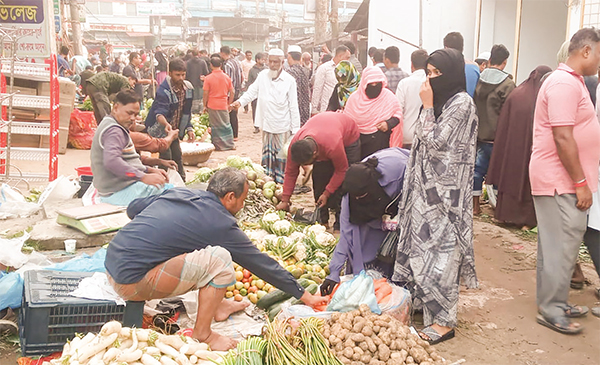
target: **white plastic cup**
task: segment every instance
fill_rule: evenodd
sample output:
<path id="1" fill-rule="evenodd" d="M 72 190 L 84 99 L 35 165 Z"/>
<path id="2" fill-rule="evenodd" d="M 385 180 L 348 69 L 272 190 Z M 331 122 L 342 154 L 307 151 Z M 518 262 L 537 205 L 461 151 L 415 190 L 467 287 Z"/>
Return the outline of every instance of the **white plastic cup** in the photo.
<path id="1" fill-rule="evenodd" d="M 72 254 L 76 252 L 76 240 L 74 239 L 68 239 L 64 241 L 65 249 L 66 252 Z"/>

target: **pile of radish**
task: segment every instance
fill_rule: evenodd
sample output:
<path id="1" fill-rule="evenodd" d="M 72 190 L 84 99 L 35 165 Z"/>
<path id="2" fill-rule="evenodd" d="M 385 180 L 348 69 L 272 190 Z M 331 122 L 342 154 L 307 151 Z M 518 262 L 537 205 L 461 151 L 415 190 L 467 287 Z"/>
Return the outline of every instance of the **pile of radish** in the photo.
<path id="1" fill-rule="evenodd" d="M 61 358 L 50 361 L 50 365 L 107 365 L 111 364 L 173 365 L 193 365 L 205 360 L 216 360 L 221 358 L 220 353 L 210 351 L 209 346 L 189 337 L 176 335 L 163 335 L 152 330 L 123 327 L 120 322 L 112 321 L 105 324 L 97 335 L 92 333 L 82 336 L 77 336 L 72 340 L 65 344 Z"/>

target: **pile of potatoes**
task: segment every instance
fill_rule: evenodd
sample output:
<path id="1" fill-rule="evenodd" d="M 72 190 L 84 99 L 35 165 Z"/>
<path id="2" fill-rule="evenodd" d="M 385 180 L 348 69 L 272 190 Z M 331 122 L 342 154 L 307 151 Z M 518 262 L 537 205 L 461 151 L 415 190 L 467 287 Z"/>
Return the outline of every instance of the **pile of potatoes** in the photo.
<path id="1" fill-rule="evenodd" d="M 423 340 L 418 336 L 411 333 L 409 328 L 396 319 L 388 315 L 377 315 L 371 312 L 368 306 L 364 304 L 357 310 L 345 313 L 334 313 L 331 318 L 323 328 L 323 335 L 327 340 L 330 347 L 339 359 L 346 365 L 358 365 L 362 364 L 375 365 L 394 365 L 417 364 L 424 365 L 445 364 L 444 360 L 429 343 Z"/>

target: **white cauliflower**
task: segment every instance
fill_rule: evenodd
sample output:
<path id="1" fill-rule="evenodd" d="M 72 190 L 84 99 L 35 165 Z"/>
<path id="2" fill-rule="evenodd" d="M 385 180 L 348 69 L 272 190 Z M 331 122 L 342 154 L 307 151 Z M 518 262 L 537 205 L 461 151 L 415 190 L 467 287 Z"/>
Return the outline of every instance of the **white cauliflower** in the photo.
<path id="1" fill-rule="evenodd" d="M 336 237 L 331 234 L 327 232 L 318 233 L 315 237 L 316 240 L 320 245 L 325 247 L 333 245 L 336 243 Z"/>
<path id="2" fill-rule="evenodd" d="M 264 215 L 262 219 L 264 223 L 274 223 L 280 220 L 280 218 L 278 214 L 276 213 L 268 213 Z"/>
<path id="3" fill-rule="evenodd" d="M 312 233 L 316 235 L 317 235 L 321 233 L 325 233 L 326 231 L 326 227 L 322 225 L 318 224 L 314 224 L 314 225 L 307 227 L 306 228 L 304 233 L 307 235 L 311 234 Z"/>
<path id="4" fill-rule="evenodd" d="M 280 248 L 284 249 L 295 243 L 293 239 L 292 241 L 289 237 L 279 237 L 277 242 L 280 247 Z"/>
<path id="5" fill-rule="evenodd" d="M 297 261 L 302 261 L 306 259 L 307 257 L 307 248 L 305 244 L 299 241 L 296 244 L 296 252 L 294 255 Z"/>
<path id="6" fill-rule="evenodd" d="M 260 229 L 261 230 L 255 230 L 247 231 L 245 232 L 251 241 L 261 242 L 262 243 L 264 239 L 268 234 L 268 232 L 264 230 Z"/>
<path id="7" fill-rule="evenodd" d="M 306 237 L 306 235 L 301 232 L 296 232 L 298 231 L 294 232 L 289 236 L 289 238 L 299 242 L 302 242 Z"/>
<path id="8" fill-rule="evenodd" d="M 315 257 L 324 259 L 328 259 L 327 255 L 325 253 L 318 251 L 315 253 Z"/>
<path id="9" fill-rule="evenodd" d="M 278 238 L 277 236 L 272 234 L 267 234 L 263 239 L 263 244 L 266 245 L 271 245 L 277 243 Z"/>
<path id="10" fill-rule="evenodd" d="M 273 223 L 272 228 L 274 233 L 280 236 L 286 236 L 290 234 L 292 232 L 293 228 L 290 222 L 286 220 L 280 220 Z"/>

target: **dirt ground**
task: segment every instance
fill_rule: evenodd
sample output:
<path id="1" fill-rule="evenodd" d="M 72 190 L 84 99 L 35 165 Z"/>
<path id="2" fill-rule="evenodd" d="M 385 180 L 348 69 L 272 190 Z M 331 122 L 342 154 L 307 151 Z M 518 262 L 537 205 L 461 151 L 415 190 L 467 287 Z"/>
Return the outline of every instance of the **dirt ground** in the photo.
<path id="1" fill-rule="evenodd" d="M 536 314 L 535 296 L 536 284 L 535 272 L 536 258 L 536 238 L 534 234 L 499 226 L 491 222 L 492 210 L 486 206 L 484 216 L 476 218 L 474 223 L 476 266 L 480 289 L 461 291 L 456 338 L 438 345 L 439 353 L 451 362 L 465 359 L 465 364 L 486 365 L 499 364 L 549 365 L 553 364 L 576 365 L 600 364 L 600 319 L 590 314 L 578 321 L 585 327 L 583 334 L 576 336 L 561 335 L 537 324 L 535 320 Z M 240 109 L 240 139 L 236 144 L 238 150 L 227 152 L 215 152 L 205 165 L 214 166 L 225 161 L 228 155 L 248 156 L 256 162 L 260 161 L 262 143 L 260 134 L 253 134 L 250 114 L 246 114 Z M 600 287 L 600 281 L 592 265 L 586 262 L 583 267 L 588 283 L 583 290 L 571 290 L 571 302 L 590 307 L 600 305 L 593 294 L 594 288 Z M 76 166 L 89 165 L 89 151 L 70 150 L 59 158 L 59 173 L 67 175 L 73 174 Z M 0 365 L 15 365 L 16 357 L 14 350 L 4 350 L 0 358 Z M 311 201 L 312 193 L 293 198 L 296 203 L 305 205 Z M 186 167 L 188 179 L 192 178 L 195 167 Z"/>

